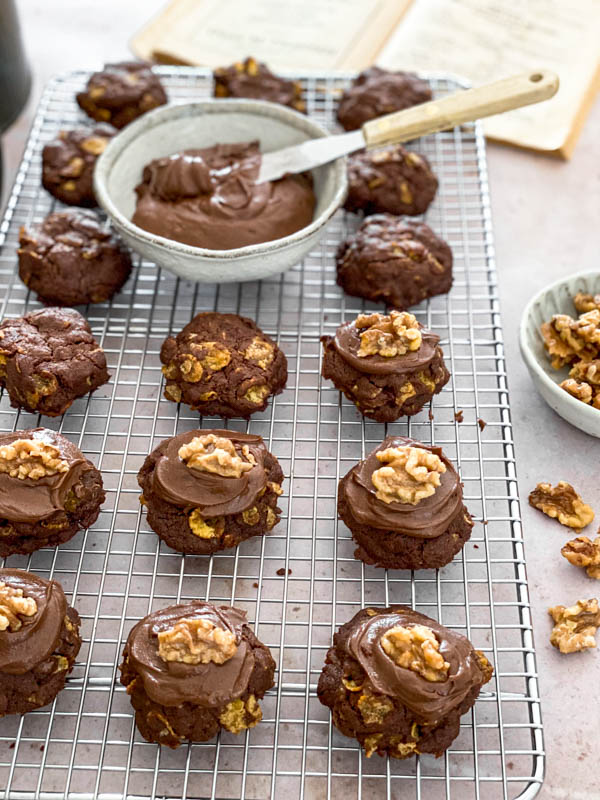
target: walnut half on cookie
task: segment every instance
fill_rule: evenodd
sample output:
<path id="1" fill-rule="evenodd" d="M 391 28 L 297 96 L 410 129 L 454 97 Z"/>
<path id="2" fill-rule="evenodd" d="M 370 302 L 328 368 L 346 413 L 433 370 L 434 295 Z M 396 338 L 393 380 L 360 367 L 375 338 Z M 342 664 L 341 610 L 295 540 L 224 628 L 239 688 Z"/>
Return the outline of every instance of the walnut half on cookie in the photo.
<path id="1" fill-rule="evenodd" d="M 198 314 L 179 334 L 167 338 L 162 346 L 160 356 L 163 366 L 162 370 L 166 381 L 165 397 L 174 402 L 182 402 L 204 415 L 247 418 L 266 409 L 269 397 L 282 391 L 287 380 L 287 361 L 284 354 L 272 339 L 261 331 L 252 320 L 237 315 L 208 312 Z"/>
<path id="2" fill-rule="evenodd" d="M 283 473 L 275 457 L 267 450 L 261 437 L 225 430 L 208 429 L 191 431 L 163 441 L 146 459 L 138 475 L 149 524 L 161 539 L 178 552 L 205 555 L 234 546 L 251 537 L 264 535 L 276 525 L 281 517 L 277 502 L 282 490 Z"/>
<path id="3" fill-rule="evenodd" d="M 146 740 L 175 748 L 185 741 L 207 741 L 223 729 L 236 734 L 255 726 L 263 718 L 259 701 L 272 686 L 275 664 L 267 647 L 256 638 L 247 623 L 245 612 L 226 606 L 217 607 L 200 600 L 156 611 L 138 622 L 131 631 L 124 649 L 121 670 L 121 684 L 125 685 L 136 713 L 136 725 Z M 177 671 L 170 667 L 176 661 Z"/>

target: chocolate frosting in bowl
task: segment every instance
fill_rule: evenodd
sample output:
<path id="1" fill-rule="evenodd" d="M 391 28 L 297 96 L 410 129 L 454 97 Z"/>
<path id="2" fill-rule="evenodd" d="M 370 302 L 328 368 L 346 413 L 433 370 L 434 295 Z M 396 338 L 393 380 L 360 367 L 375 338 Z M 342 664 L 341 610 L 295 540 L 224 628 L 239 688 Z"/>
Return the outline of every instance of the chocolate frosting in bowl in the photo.
<path id="1" fill-rule="evenodd" d="M 155 234 L 194 246 L 217 250 L 226 250 L 278 239 L 300 230 L 312 221 L 316 202 L 310 177 L 303 175 L 289 175 L 274 182 L 256 183 L 260 165 L 259 144 L 255 142 L 220 144 L 208 148 L 187 150 L 152 161 L 143 170 L 142 181 L 136 188 L 138 199 L 132 223 Z"/>
<path id="2" fill-rule="evenodd" d="M 32 523 L 48 518 L 57 511 L 64 511 L 67 495 L 80 478 L 81 474 L 92 467 L 78 448 L 63 436 L 49 429 L 39 428 L 14 432 L 0 435 L 0 446 L 7 445 L 21 439 L 36 439 L 58 448 L 59 458 L 66 461 L 70 470 L 36 479 L 11 477 L 8 473 L 0 473 L 0 518 L 15 522 Z"/>
<path id="3" fill-rule="evenodd" d="M 200 514 L 206 518 L 239 513 L 251 507 L 267 482 L 267 475 L 264 466 L 264 458 L 267 450 L 261 437 L 229 430 L 213 429 L 188 431 L 165 441 L 159 449 L 160 454 L 155 465 L 152 481 L 152 489 L 163 500 L 186 510 L 199 509 Z M 257 463 L 238 478 L 228 477 L 189 467 L 178 457 L 179 449 L 196 437 L 210 434 L 228 439 L 233 442 L 238 454 L 242 454 L 242 447 L 246 446 Z"/>
<path id="4" fill-rule="evenodd" d="M 19 630 L 12 631 L 8 629 L 0 632 L 0 673 L 18 675 L 26 673 L 42 662 L 54 652 L 59 642 L 67 607 L 65 596 L 59 584 L 53 581 L 48 581 L 24 570 L 4 568 L 0 570 L 0 581 L 16 589 L 23 589 L 23 596 L 33 598 L 37 604 L 37 611 L 32 617 L 20 617 L 22 624 Z"/>
<path id="5" fill-rule="evenodd" d="M 364 616 L 355 626 L 346 643 L 346 648 L 350 656 L 357 660 L 365 671 L 375 691 L 397 698 L 419 718 L 428 724 L 435 724 L 445 717 L 464 700 L 471 690 L 484 682 L 484 676 L 471 643 L 463 636 L 445 628 L 435 621 L 404 606 L 394 606 L 372 616 Z M 446 680 L 438 682 L 429 681 L 410 669 L 397 665 L 381 646 L 381 639 L 386 632 L 396 626 L 409 627 L 423 625 L 431 629 L 440 643 L 439 652 L 450 665 Z"/>
<path id="6" fill-rule="evenodd" d="M 444 533 L 456 515 L 462 511 L 462 488 L 458 474 L 451 463 L 442 452 L 441 448 L 424 444 L 402 436 L 389 436 L 362 461 L 357 464 L 350 472 L 345 487 L 346 496 L 354 518 L 361 524 L 388 531 L 393 531 L 417 538 L 432 539 Z M 383 466 L 375 454 L 388 448 L 401 447 L 408 445 L 418 447 L 436 454 L 446 466 L 446 472 L 440 475 L 440 484 L 435 490 L 434 494 L 421 500 L 415 505 L 397 502 L 387 503 L 377 498 L 376 489 L 371 480 L 374 471 Z"/>
<path id="7" fill-rule="evenodd" d="M 141 676 L 146 693 L 153 701 L 165 706 L 176 706 L 189 702 L 205 707 L 220 707 L 241 696 L 247 688 L 255 662 L 254 654 L 248 642 L 242 638 L 242 629 L 246 621 L 246 612 L 230 607 L 223 606 L 217 607 L 199 600 L 185 604 L 175 605 L 153 613 L 138 622 L 130 632 L 124 654 L 134 670 Z M 220 665 L 213 662 L 194 665 L 174 661 L 166 662 L 159 655 L 157 634 L 161 631 L 171 628 L 182 618 L 190 619 L 203 618 L 218 627 L 235 633 L 237 649 L 233 656 Z"/>
<path id="8" fill-rule="evenodd" d="M 417 350 L 393 357 L 387 357 L 377 354 L 359 357 L 357 353 L 361 345 L 360 333 L 356 326 L 354 321 L 350 321 L 339 326 L 333 338 L 333 345 L 344 361 L 359 371 L 373 375 L 413 373 L 428 366 L 436 355 L 436 351 L 440 338 L 437 334 L 421 327 L 422 344 Z"/>

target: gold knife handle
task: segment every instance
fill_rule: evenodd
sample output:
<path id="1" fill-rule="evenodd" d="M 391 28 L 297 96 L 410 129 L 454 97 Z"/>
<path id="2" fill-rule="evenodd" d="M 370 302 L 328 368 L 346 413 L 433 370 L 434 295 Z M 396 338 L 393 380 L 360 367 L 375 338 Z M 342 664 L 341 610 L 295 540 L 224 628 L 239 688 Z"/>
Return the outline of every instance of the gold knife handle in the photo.
<path id="1" fill-rule="evenodd" d="M 482 86 L 457 92 L 451 95 L 384 116 L 366 123 L 361 127 L 368 148 L 407 141 L 423 135 L 453 128 L 457 125 L 549 99 L 556 94 L 559 87 L 559 77 L 549 70 L 534 70 Z"/>

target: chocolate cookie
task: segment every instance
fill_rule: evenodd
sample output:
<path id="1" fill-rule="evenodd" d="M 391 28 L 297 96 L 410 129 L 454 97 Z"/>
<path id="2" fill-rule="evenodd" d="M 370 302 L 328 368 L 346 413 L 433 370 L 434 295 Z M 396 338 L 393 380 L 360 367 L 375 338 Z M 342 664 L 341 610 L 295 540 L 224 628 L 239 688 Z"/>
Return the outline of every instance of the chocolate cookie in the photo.
<path id="1" fill-rule="evenodd" d="M 132 266 L 129 254 L 119 241 L 100 221 L 94 212 L 75 208 L 49 214 L 41 224 L 20 228 L 19 273 L 21 280 L 47 304 L 71 306 L 102 302 L 110 298 L 126 281 L 131 271 Z"/>
<path id="2" fill-rule="evenodd" d="M 95 522 L 105 498 L 101 474 L 77 447 L 60 434 L 48 429 L 39 428 L 0 434 L 0 558 L 15 554 L 27 554 L 44 547 L 52 547 L 68 541 L 80 530 L 88 527 Z"/>
<path id="3" fill-rule="evenodd" d="M 431 100 L 432 94 L 428 83 L 413 73 L 407 72 L 391 72 L 374 66 L 360 73 L 351 86 L 341 97 L 337 114 L 338 121 L 347 130 L 356 130 L 369 120 Z"/>
<path id="4" fill-rule="evenodd" d="M 377 313 L 359 315 L 356 320 L 342 324 L 333 336 L 322 336 L 323 349 L 322 376 L 328 379 L 354 403 L 362 414 L 379 422 L 391 422 L 402 416 L 413 416 L 442 389 L 449 379 L 450 375 L 444 363 L 443 352 L 439 345 L 439 336 L 422 327 L 413 315 L 407 312 L 391 311 L 388 316 Z"/>
<path id="5" fill-rule="evenodd" d="M 282 492 L 283 473 L 276 458 L 267 450 L 261 437 L 227 430 L 207 429 L 190 431 L 163 441 L 146 459 L 138 475 L 138 481 L 143 491 L 142 502 L 146 504 L 148 523 L 161 539 L 174 549 L 183 553 L 205 555 L 235 546 L 246 539 L 265 534 L 279 522 L 280 514 L 277 501 Z"/>
<path id="6" fill-rule="evenodd" d="M 78 93 L 76 98 L 79 105 L 87 115 L 98 121 L 109 122 L 115 127 L 120 129 L 151 109 L 167 103 L 167 97 L 159 79 L 146 64 L 139 62 L 121 62 L 105 65 L 103 70 L 92 74 L 87 83 L 85 91 Z"/>
<path id="7" fill-rule="evenodd" d="M 253 57 L 248 57 L 242 62 L 237 62 L 228 67 L 214 69 L 214 97 L 223 98 L 231 97 L 264 100 L 287 106 L 301 112 L 305 112 L 306 107 L 302 97 L 302 85 L 298 82 L 285 79 L 273 74 L 266 64 L 256 61 Z"/>
<path id="8" fill-rule="evenodd" d="M 109 124 L 99 124 L 92 127 L 61 131 L 55 139 L 45 145 L 42 154 L 42 184 L 47 191 L 64 203 L 77 206 L 92 207 L 97 205 L 93 189 L 93 172 L 97 158 L 105 149 L 109 141 L 117 131 Z"/>
<path id="9" fill-rule="evenodd" d="M 92 333 L 87 321 L 75 309 L 45 308 L 15 319 L 6 319 L 0 325 L 0 386 L 7 390 L 12 406 L 48 416 L 60 416 L 68 409 L 74 400 L 93 391 L 109 380 L 105 355 Z"/>
<path id="10" fill-rule="evenodd" d="M 400 436 L 388 436 L 383 442 L 348 472 L 340 482 L 338 492 L 338 514 L 350 530 L 358 547 L 354 555 L 365 563 L 384 568 L 417 570 L 439 568 L 449 563 L 470 537 L 473 524 L 471 517 L 463 503 L 462 483 L 455 469 L 439 447 L 428 445 Z"/>
<path id="11" fill-rule="evenodd" d="M 493 676 L 493 667 L 482 652 L 474 650 L 468 638 L 405 606 L 398 605 L 385 608 L 364 608 L 334 634 L 334 642 L 327 654 L 317 691 L 320 702 L 331 709 L 333 722 L 341 733 L 358 741 L 368 757 L 375 753 L 401 759 L 425 753 L 441 756 L 459 734 L 461 716 L 468 712 L 474 704 L 482 688 Z"/>
<path id="12" fill-rule="evenodd" d="M 378 214 L 365 219 L 356 232 L 339 245 L 337 256 L 337 282 L 348 294 L 385 303 L 399 310 L 403 310 L 435 295 L 448 292 L 452 285 L 452 252 L 449 246 L 432 231 L 426 224 L 410 220 L 402 220 L 390 214 Z"/>
<path id="13" fill-rule="evenodd" d="M 170 336 L 163 343 L 160 354 L 166 380 L 165 397 L 175 402 L 183 402 L 204 415 L 248 418 L 251 414 L 266 410 L 268 398 L 281 392 L 287 382 L 287 359 L 270 337 L 263 333 L 252 320 L 238 315 L 208 312 L 199 314 L 176 336 Z"/>
<path id="14" fill-rule="evenodd" d="M 81 645 L 79 630 L 80 619 L 76 610 L 68 605 L 60 583 L 46 580 L 24 570 L 0 568 L 0 717 L 9 714 L 21 714 L 49 704 L 64 687 L 67 675 L 72 669 Z"/>
<path id="15" fill-rule="evenodd" d="M 414 152 L 410 152 L 400 145 L 395 145 L 388 148 L 361 152 L 349 156 L 348 167 L 349 190 L 344 208 L 350 212 L 362 211 L 367 215 L 382 212 L 388 212 L 395 215 L 418 215 L 425 212 L 434 198 L 438 187 L 438 181 L 425 157 Z"/>
<path id="16" fill-rule="evenodd" d="M 196 600 L 154 612 L 137 623 L 130 632 L 124 649 L 120 681 L 125 685 L 135 711 L 138 730 L 147 741 L 176 748 L 184 741 L 202 742 L 211 739 L 222 729 L 236 734 L 255 726 L 262 718 L 262 711 L 258 702 L 273 685 L 275 663 L 268 648 L 257 639 L 248 625 L 245 612 L 232 607 L 218 606 Z"/>

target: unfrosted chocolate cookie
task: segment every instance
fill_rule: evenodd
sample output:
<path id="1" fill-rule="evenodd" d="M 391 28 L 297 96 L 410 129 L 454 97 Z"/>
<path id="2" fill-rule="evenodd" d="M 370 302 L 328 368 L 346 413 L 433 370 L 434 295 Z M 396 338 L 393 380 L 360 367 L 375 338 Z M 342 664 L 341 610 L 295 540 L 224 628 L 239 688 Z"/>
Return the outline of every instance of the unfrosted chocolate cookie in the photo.
<path id="1" fill-rule="evenodd" d="M 77 94 L 77 102 L 87 115 L 98 121 L 111 123 L 115 127 L 120 129 L 151 109 L 167 103 L 167 96 L 158 77 L 154 74 L 149 66 L 141 62 L 122 62 L 104 65 L 104 70 L 91 74 L 84 91 Z"/>
<path id="2" fill-rule="evenodd" d="M 79 630 L 80 619 L 76 610 L 68 605 L 62 587 L 56 581 L 49 581 L 23 570 L 3 568 L 0 572 L 0 717 L 9 714 L 22 714 L 49 704 L 64 687 L 67 675 L 72 669 L 81 645 Z"/>
<path id="3" fill-rule="evenodd" d="M 281 393 L 287 381 L 287 359 L 270 337 L 263 333 L 252 320 L 237 315 L 208 312 L 199 314 L 176 336 L 169 336 L 162 345 L 160 355 L 166 380 L 165 397 L 175 402 L 182 402 L 204 415 L 248 418 L 251 414 L 265 410 L 269 396 Z"/>
<path id="4" fill-rule="evenodd" d="M 147 457 L 138 475 L 138 480 L 143 492 L 142 501 L 147 507 L 148 523 L 161 539 L 178 552 L 205 555 L 235 546 L 249 537 L 264 535 L 280 521 L 280 510 L 277 506 L 278 497 L 282 494 L 283 473 L 277 459 L 267 450 L 262 437 L 220 429 L 196 429 L 165 440 Z"/>
<path id="5" fill-rule="evenodd" d="M 481 651 L 476 651 L 468 639 L 406 606 L 397 605 L 386 608 L 364 608 L 336 632 L 319 680 L 317 692 L 320 702 L 331 709 L 333 722 L 341 733 L 358 741 L 368 757 L 375 753 L 401 759 L 428 753 L 440 757 L 459 734 L 460 719 L 474 704 L 482 688 L 493 676 L 493 667 Z"/>
<path id="6" fill-rule="evenodd" d="M 94 212 L 75 208 L 49 214 L 41 224 L 21 228 L 19 237 L 20 247 L 18 251 L 20 279 L 47 304 L 71 306 L 102 302 L 110 298 L 127 280 L 132 268 L 130 256 L 117 237 L 102 225 Z"/>
<path id="7" fill-rule="evenodd" d="M 139 731 L 147 741 L 176 748 L 184 741 L 201 742 L 213 738 L 221 729 L 237 734 L 255 726 L 262 718 L 262 711 L 258 702 L 273 685 L 275 663 L 268 648 L 257 639 L 247 623 L 245 612 L 232 607 L 214 605 L 196 600 L 185 604 L 175 605 L 150 614 L 132 628 L 124 648 L 120 679 L 130 697 Z"/>
<path id="8" fill-rule="evenodd" d="M 421 326 L 413 315 L 407 312 L 391 311 L 388 316 L 377 313 L 359 315 L 356 320 L 342 324 L 333 336 L 322 336 L 323 349 L 322 376 L 328 379 L 354 403 L 362 414 L 379 422 L 391 422 L 402 416 L 413 416 L 442 389 L 449 379 L 450 375 L 445 365 L 442 350 L 439 346 L 439 336 Z"/>
<path id="9" fill-rule="evenodd" d="M 99 124 L 95 126 L 60 131 L 57 138 L 45 145 L 42 154 L 42 184 L 47 191 L 62 202 L 71 205 L 90 207 L 97 205 L 93 189 L 93 174 L 96 161 L 116 132 L 115 128 L 107 124 Z"/>
<path id="10" fill-rule="evenodd" d="M 75 399 L 92 392 L 109 380 L 105 355 L 92 333 L 89 325 L 82 315 L 73 309 L 55 308 L 45 308 L 15 319 L 6 319 L 0 325 L 0 385 L 7 390 L 12 406 L 48 416 L 60 416 L 67 410 Z"/>
<path id="11" fill-rule="evenodd" d="M 424 213 L 434 199 L 438 186 L 437 178 L 431 170 L 428 160 L 423 156 L 407 150 L 399 144 L 388 148 L 369 151 L 363 151 L 350 156 L 348 160 L 348 171 L 349 189 L 344 208 L 350 212 L 363 211 L 366 215 L 387 212 L 396 215 L 418 215 Z"/>
<path id="12" fill-rule="evenodd" d="M 272 73 L 266 64 L 260 62 L 249 56 L 242 62 L 237 62 L 227 67 L 218 68 L 214 70 L 214 96 L 218 98 L 232 97 L 264 100 L 287 106 L 304 113 L 306 107 L 302 97 L 302 88 L 300 83 L 282 78 Z"/>
<path id="13" fill-rule="evenodd" d="M 403 220 L 390 214 L 378 214 L 366 218 L 357 231 L 340 244 L 337 254 L 337 282 L 347 294 L 385 303 L 399 310 L 406 309 L 429 297 L 448 292 L 452 285 L 452 252 L 449 246 L 433 232 L 427 224 L 409 220 Z"/>
<path id="14" fill-rule="evenodd" d="M 463 503 L 462 483 L 455 469 L 439 447 L 428 445 L 400 436 L 388 436 L 383 442 L 348 472 L 340 482 L 338 493 L 338 514 L 350 530 L 358 546 L 354 557 L 381 568 L 417 570 L 439 568 L 450 562 L 470 537 L 473 525 L 471 517 Z"/>
<path id="15" fill-rule="evenodd" d="M 412 72 L 392 72 L 373 66 L 359 74 L 350 87 L 341 97 L 337 114 L 338 121 L 347 130 L 358 129 L 369 120 L 431 100 L 432 94 L 428 83 Z"/>
<path id="16" fill-rule="evenodd" d="M 101 474 L 76 446 L 60 434 L 52 430 L 38 428 L 0 434 L 0 558 L 15 554 L 27 554 L 44 547 L 52 547 L 68 541 L 80 530 L 88 527 L 95 522 L 105 498 Z"/>

